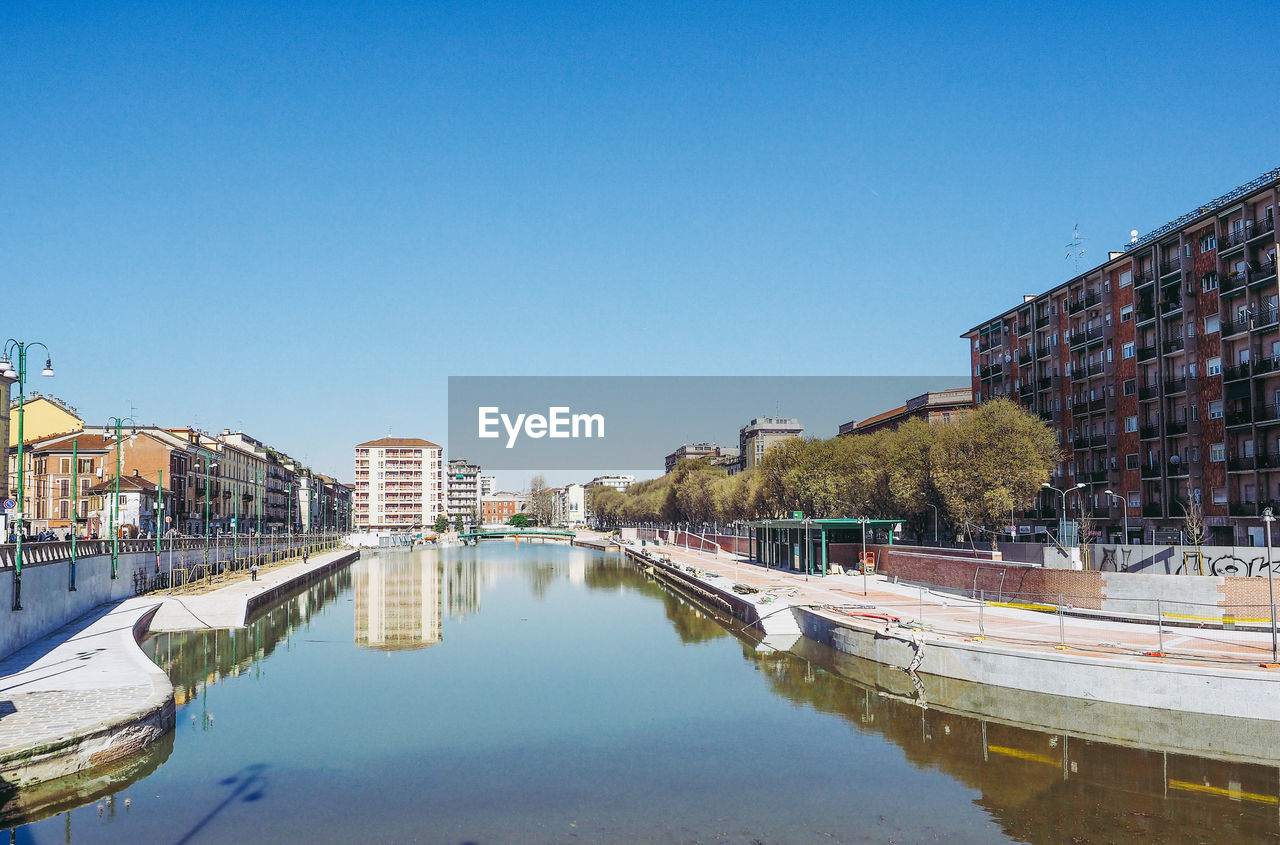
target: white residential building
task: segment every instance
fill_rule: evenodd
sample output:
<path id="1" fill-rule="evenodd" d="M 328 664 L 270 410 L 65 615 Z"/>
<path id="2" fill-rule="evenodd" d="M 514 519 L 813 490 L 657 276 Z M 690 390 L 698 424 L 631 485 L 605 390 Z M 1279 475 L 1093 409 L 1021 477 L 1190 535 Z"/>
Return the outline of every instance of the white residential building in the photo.
<path id="1" fill-rule="evenodd" d="M 355 449 L 354 527 L 360 531 L 405 531 L 413 529 L 431 528 L 446 506 L 441 446 L 422 439 L 389 437 L 358 444 Z"/>
<path id="2" fill-rule="evenodd" d="M 464 459 L 452 459 L 447 463 L 446 484 L 447 491 L 446 512 L 452 527 L 460 517 L 464 526 L 475 524 L 480 507 L 481 493 L 479 483 L 480 466 L 471 464 Z"/>
<path id="3" fill-rule="evenodd" d="M 553 522 L 557 524 L 578 525 L 585 523 L 586 519 L 586 498 L 584 485 L 575 483 L 553 490 Z"/>

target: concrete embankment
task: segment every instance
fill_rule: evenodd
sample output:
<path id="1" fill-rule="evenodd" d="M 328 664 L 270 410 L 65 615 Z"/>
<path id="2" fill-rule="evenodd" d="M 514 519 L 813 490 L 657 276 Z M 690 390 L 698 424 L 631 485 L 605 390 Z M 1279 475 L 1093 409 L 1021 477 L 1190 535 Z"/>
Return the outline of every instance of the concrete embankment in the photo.
<path id="1" fill-rule="evenodd" d="M 173 729 L 175 710 L 172 685 L 165 673 L 143 654 L 138 644 L 151 631 L 243 626 L 255 614 L 359 558 L 359 551 L 338 550 L 315 555 L 308 563 L 268 568 L 256 582 L 244 578 L 208 594 L 192 596 L 147 595 L 100 607 L 0 661 L 0 820 L 28 819 L 38 806 L 57 805 L 60 779 L 66 780 L 64 793 L 82 791 L 87 773 L 115 764 L 146 749 Z"/>
<path id="2" fill-rule="evenodd" d="M 630 547 L 627 554 L 639 564 L 661 570 L 685 583 L 692 592 L 739 605 L 733 615 L 750 623 L 756 615 L 764 622 L 760 600 L 747 603 L 733 592 L 733 583 L 745 583 L 786 602 L 804 637 L 840 652 L 923 676 L 952 680 L 971 689 L 984 686 L 1023 691 L 1090 706 L 1099 702 L 1143 709 L 1148 720 L 1168 722 L 1168 714 L 1200 714 L 1248 720 L 1271 727 L 1280 719 L 1280 673 L 1258 666 L 1270 656 L 1270 641 L 1250 632 L 1161 633 L 1156 626 L 1106 620 L 1076 619 L 1019 609 L 989 607 L 952 595 L 944 596 L 870 577 L 864 592 L 860 575 L 813 579 L 669 547 L 642 552 Z M 1246 743 L 1235 752 L 1248 752 Z"/>

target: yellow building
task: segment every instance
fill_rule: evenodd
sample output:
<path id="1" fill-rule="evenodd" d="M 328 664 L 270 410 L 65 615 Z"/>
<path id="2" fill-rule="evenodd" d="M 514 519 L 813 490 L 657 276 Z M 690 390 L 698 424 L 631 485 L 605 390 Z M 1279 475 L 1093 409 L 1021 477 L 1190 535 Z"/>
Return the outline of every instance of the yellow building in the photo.
<path id="1" fill-rule="evenodd" d="M 27 396 L 22 408 L 23 416 L 22 426 L 24 442 L 29 443 L 46 439 L 53 436 L 81 431 L 85 421 L 78 417 L 76 409 L 55 398 L 32 393 Z M 15 449 L 18 441 L 18 408 L 11 409 L 11 422 L 8 439 L 9 449 Z"/>

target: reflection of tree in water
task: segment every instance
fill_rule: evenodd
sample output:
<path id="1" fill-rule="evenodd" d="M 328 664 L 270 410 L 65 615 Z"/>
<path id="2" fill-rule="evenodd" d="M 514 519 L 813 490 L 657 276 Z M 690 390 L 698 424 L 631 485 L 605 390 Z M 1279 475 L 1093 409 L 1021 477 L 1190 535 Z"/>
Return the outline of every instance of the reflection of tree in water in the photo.
<path id="1" fill-rule="evenodd" d="M 1088 842 L 1229 842 L 1280 841 L 1276 796 L 1280 794 L 1280 779 L 1275 768 L 1111 745 L 925 709 L 904 700 L 887 697 L 791 654 L 757 652 L 752 643 L 744 643 L 744 657 L 757 663 L 775 693 L 846 719 L 860 731 L 873 731 L 895 742 L 917 769 L 936 768 L 981 793 L 977 801 L 1012 838 L 1033 843 Z M 868 676 L 892 677 L 894 670 L 867 668 Z"/>
<path id="2" fill-rule="evenodd" d="M 313 584 L 300 593 L 274 606 L 243 629 L 215 630 L 153 635 L 142 644 L 145 651 L 169 676 L 175 688 L 175 702 L 180 707 L 195 697 L 204 686 L 223 677 L 239 675 L 256 661 L 266 657 L 296 628 L 307 623 L 313 615 L 335 600 L 340 593 L 351 588 L 352 575 L 349 567 Z"/>
<path id="3" fill-rule="evenodd" d="M 588 569 L 584 581 L 591 589 L 637 592 L 663 601 L 666 615 L 682 642 L 689 644 L 701 643 L 728 636 L 726 629 L 707 611 L 637 570 L 631 562 L 614 559 L 602 559 Z"/>

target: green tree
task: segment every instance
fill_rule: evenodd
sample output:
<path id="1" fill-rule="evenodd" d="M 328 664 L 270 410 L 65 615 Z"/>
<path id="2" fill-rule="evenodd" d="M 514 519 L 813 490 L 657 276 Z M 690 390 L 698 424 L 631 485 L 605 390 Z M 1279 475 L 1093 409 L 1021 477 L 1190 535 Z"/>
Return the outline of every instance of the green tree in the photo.
<path id="1" fill-rule="evenodd" d="M 454 530 L 460 533 L 464 530 L 464 521 L 461 515 L 456 515 L 454 522 Z"/>
<path id="2" fill-rule="evenodd" d="M 527 528 L 530 524 L 529 517 L 521 513 L 517 513 L 509 518 L 508 523 L 510 525 L 517 528 Z"/>
<path id="3" fill-rule="evenodd" d="M 931 451 L 934 483 L 946 509 L 955 521 L 993 530 L 1007 521 L 1012 507 L 1029 507 L 1061 457 L 1055 435 L 1044 422 L 1006 399 L 997 399 L 983 404 L 953 425 L 938 426 Z"/>
<path id="4" fill-rule="evenodd" d="M 436 518 L 434 526 L 436 534 L 444 534 L 448 529 L 449 525 L 447 516 L 441 514 Z"/>

